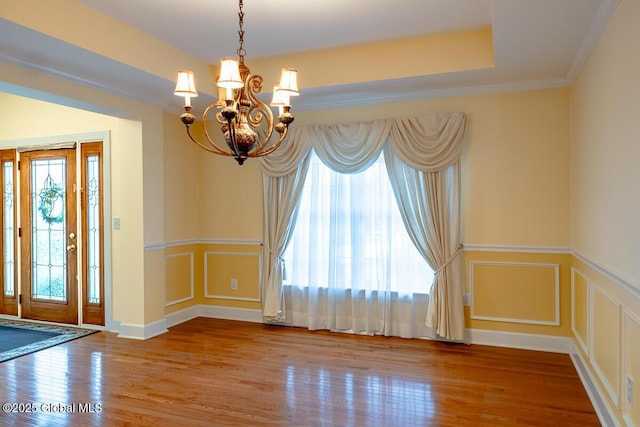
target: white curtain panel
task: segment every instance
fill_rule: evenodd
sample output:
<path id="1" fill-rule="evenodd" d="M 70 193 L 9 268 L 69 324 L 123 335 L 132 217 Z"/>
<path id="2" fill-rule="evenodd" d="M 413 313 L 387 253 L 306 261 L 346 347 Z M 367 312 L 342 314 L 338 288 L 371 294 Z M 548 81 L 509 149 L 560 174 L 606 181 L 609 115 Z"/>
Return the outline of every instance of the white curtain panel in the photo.
<path id="1" fill-rule="evenodd" d="M 284 282 L 285 293 L 306 287 L 307 302 L 303 305 L 295 299 L 300 293 L 293 293 L 295 306 L 304 310 L 305 323 L 300 324 L 293 321 L 299 314 L 286 312 L 286 318 L 298 326 L 311 328 L 412 337 L 424 324 L 426 305 L 423 314 L 409 317 L 410 321 L 403 322 L 399 331 L 395 326 L 399 324 L 393 313 L 404 315 L 412 312 L 412 302 L 416 295 L 427 296 L 433 279 L 433 271 L 411 242 L 398 207 L 382 156 L 363 172 L 355 174 L 342 174 L 327 168 L 313 151 L 298 210 L 294 233 L 283 256 L 286 263 L 288 280 Z"/>
<path id="2" fill-rule="evenodd" d="M 309 150 L 302 159 L 292 173 L 282 176 L 263 176 L 264 231 L 265 259 L 263 270 L 264 285 L 261 290 L 262 294 L 264 320 L 270 323 L 284 322 L 284 303 L 282 291 L 282 282 L 284 274 L 284 266 L 282 255 L 287 246 L 295 225 L 297 208 L 309 163 Z"/>
<path id="3" fill-rule="evenodd" d="M 374 163 L 384 147 L 390 179 L 408 232 L 415 245 L 436 273 L 430 293 L 425 324 L 441 338 L 453 340 L 464 340 L 464 321 L 461 280 L 453 263 L 460 247 L 459 236 L 459 203 L 460 195 L 459 164 L 464 138 L 465 116 L 462 112 L 401 119 L 389 119 L 358 123 L 331 125 L 318 125 L 294 128 L 283 145 L 273 153 L 261 159 L 263 169 L 266 260 L 263 273 L 263 315 L 266 322 L 284 322 L 287 311 L 282 285 L 282 256 L 294 227 L 296 210 L 308 167 L 309 153 L 312 147 L 324 164 L 341 173 L 356 173 L 364 170 Z M 393 311 L 387 298 L 384 303 L 388 315 L 374 325 L 364 326 L 375 332 L 399 329 L 394 325 L 383 326 Z M 339 321 L 348 311 L 343 310 L 338 317 L 325 309 L 314 317 L 330 317 L 328 325 Z M 380 303 L 380 294 L 363 299 L 370 304 L 356 310 L 374 310 Z M 334 297 L 347 301 L 355 295 L 341 295 L 339 291 Z M 316 309 L 323 308 L 322 298 L 317 298 Z M 408 335 L 423 334 L 418 331 L 410 331 Z M 404 313 L 404 309 L 395 308 L 395 312 Z M 327 297 L 333 297 L 328 289 Z"/>

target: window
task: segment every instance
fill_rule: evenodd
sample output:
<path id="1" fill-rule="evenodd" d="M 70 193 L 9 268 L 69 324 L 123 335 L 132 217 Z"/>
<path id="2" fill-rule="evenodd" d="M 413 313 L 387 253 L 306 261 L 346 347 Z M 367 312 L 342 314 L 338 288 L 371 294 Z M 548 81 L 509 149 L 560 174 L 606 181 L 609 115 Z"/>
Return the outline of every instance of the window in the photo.
<path id="1" fill-rule="evenodd" d="M 433 271 L 419 253 L 409 238 L 400 215 L 387 174 L 383 154 L 367 170 L 358 174 L 341 174 L 328 168 L 313 154 L 302 194 L 296 223 L 293 235 L 285 253 L 286 277 L 284 284 L 300 287 L 351 289 L 363 289 L 369 291 L 391 291 L 403 295 L 428 294 L 433 278 Z"/>

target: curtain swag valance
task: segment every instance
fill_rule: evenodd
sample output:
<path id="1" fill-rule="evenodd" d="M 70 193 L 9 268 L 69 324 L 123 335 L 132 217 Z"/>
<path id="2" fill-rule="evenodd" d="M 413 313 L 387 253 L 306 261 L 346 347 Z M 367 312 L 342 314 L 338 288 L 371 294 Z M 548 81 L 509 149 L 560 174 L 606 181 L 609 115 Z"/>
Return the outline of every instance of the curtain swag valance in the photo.
<path id="1" fill-rule="evenodd" d="M 275 151 L 268 156 L 260 158 L 264 173 L 273 177 L 287 176 L 293 173 L 312 148 L 326 165 L 340 173 L 356 173 L 367 169 L 377 158 L 384 145 L 388 144 L 393 153 L 411 168 L 424 172 L 434 172 L 443 170 L 460 159 L 462 149 L 466 118 L 463 112 L 428 115 L 410 118 L 388 119 L 357 123 L 295 127 L 289 131 L 288 139 Z"/>

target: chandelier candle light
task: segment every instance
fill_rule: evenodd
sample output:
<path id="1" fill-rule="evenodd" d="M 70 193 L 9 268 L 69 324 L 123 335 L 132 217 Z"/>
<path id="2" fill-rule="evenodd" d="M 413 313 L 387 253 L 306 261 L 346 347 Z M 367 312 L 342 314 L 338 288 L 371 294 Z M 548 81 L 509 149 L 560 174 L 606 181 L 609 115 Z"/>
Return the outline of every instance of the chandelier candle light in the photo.
<path id="1" fill-rule="evenodd" d="M 192 134 L 190 128 L 196 118 L 191 112 L 190 98 L 199 96 L 195 88 L 193 71 L 180 69 L 174 94 L 185 98 L 185 111 L 180 117 L 191 140 L 207 151 L 215 154 L 234 157 L 241 166 L 247 158 L 265 156 L 276 150 L 286 136 L 289 124 L 294 120 L 291 110 L 290 97 L 299 95 L 297 80 L 297 69 L 283 67 L 279 84 L 274 86 L 273 97 L 270 105 L 279 107 L 278 123 L 274 124 L 274 117 L 270 108 L 256 97 L 256 93 L 261 93 L 264 79 L 259 75 L 251 74 L 244 61 L 246 52 L 243 46 L 244 39 L 243 20 L 243 0 L 239 0 L 239 47 L 237 51 L 238 58 L 225 58 L 221 59 L 220 74 L 216 83 L 219 88 L 220 99 L 206 108 L 202 116 L 205 142 L 198 141 Z M 206 121 L 211 111 L 217 108 L 215 118 L 220 125 L 228 147 L 222 148 L 211 139 L 207 130 Z M 279 135 L 277 142 L 270 141 L 274 129 Z M 263 129 L 264 136 L 261 140 L 256 130 Z"/>

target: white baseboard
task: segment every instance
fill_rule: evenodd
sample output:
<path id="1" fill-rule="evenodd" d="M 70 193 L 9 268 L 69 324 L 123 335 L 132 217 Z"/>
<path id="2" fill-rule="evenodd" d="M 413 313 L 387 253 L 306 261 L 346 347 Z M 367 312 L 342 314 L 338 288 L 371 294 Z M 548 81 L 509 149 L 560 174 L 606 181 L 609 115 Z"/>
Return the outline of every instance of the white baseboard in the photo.
<path id="1" fill-rule="evenodd" d="M 121 338 L 144 340 L 160 335 L 168 331 L 166 319 L 162 319 L 145 325 L 123 323 L 120 321 L 115 320 L 111 322 L 111 327 L 113 331 L 118 333 L 118 337 Z"/>
<path id="2" fill-rule="evenodd" d="M 118 333 L 119 331 L 120 326 L 122 322 L 120 320 L 114 319 L 109 320 L 111 321 L 107 321 L 107 329 L 109 332 Z"/>
<path id="3" fill-rule="evenodd" d="M 261 310 L 239 308 L 220 306 L 206 305 L 200 304 L 166 315 L 165 318 L 168 328 L 195 318 L 200 317 L 213 318 L 261 323 L 263 322 Z"/>
<path id="4" fill-rule="evenodd" d="M 569 354 L 572 349 L 572 340 L 567 337 L 561 337 L 542 335 L 519 333 L 474 329 L 467 329 L 470 339 L 471 344 L 503 347 Z"/>
<path id="5" fill-rule="evenodd" d="M 571 359 L 585 389 L 588 395 L 596 413 L 600 421 L 603 426 L 619 426 L 620 424 L 616 420 L 614 413 L 607 400 L 598 387 L 594 377 L 588 367 L 572 340 L 572 350 L 570 354 Z"/>
<path id="6" fill-rule="evenodd" d="M 199 316 L 231 320 L 244 321 L 258 323 L 263 323 L 262 310 L 227 307 L 223 306 L 199 305 L 197 308 L 197 312 Z"/>
<path id="7" fill-rule="evenodd" d="M 572 340 L 567 337 L 559 337 L 551 336 L 472 329 L 467 329 L 471 344 L 497 346 L 568 354 L 572 352 Z M 164 316 L 168 327 L 174 326 L 197 317 L 203 317 L 252 322 L 257 323 L 263 323 L 261 310 L 208 305 L 198 305 Z"/>
<path id="8" fill-rule="evenodd" d="M 198 306 L 193 306 L 167 315 L 166 314 L 165 319 L 167 323 L 167 327 L 171 327 L 187 321 L 195 318 L 199 316 L 198 311 Z"/>
<path id="9" fill-rule="evenodd" d="M 262 312 L 259 310 L 227 307 L 221 306 L 198 305 L 166 315 L 165 318 L 145 325 L 141 325 L 124 323 L 115 319 L 111 321 L 109 330 L 118 334 L 118 337 L 132 339 L 145 340 L 162 334 L 167 332 L 168 328 L 198 317 L 204 317 L 251 322 L 258 323 L 262 323 Z"/>

